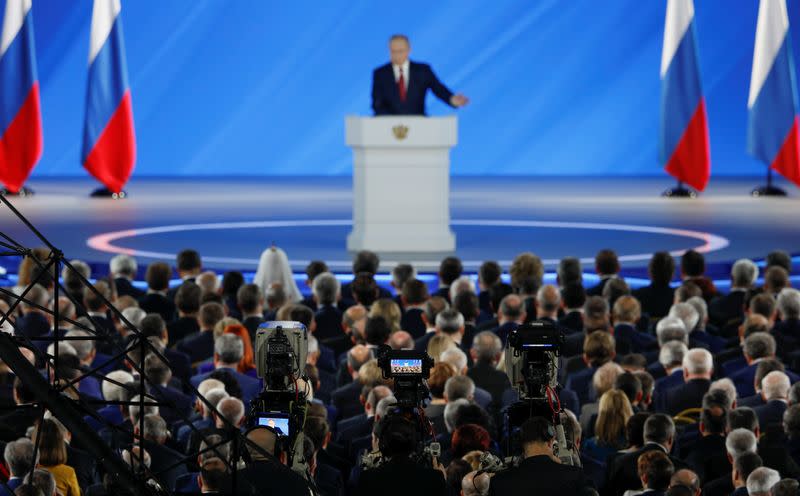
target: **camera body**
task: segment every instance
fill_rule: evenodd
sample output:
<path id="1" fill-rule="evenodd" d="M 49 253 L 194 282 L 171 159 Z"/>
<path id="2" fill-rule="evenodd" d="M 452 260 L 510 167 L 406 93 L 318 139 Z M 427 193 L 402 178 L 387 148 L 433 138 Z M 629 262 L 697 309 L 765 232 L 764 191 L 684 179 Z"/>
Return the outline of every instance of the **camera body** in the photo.
<path id="1" fill-rule="evenodd" d="M 510 333 L 508 337 L 505 356 L 506 368 L 512 387 L 519 392 L 519 399 L 546 399 L 548 389 L 555 391 L 557 386 L 558 368 L 558 358 L 565 340 L 562 332 L 553 324 L 543 321 L 535 321 L 529 324 L 522 325 Z"/>
<path id="2" fill-rule="evenodd" d="M 529 324 L 520 326 L 509 334 L 505 351 L 505 366 L 512 386 L 518 393 L 519 401 L 508 407 L 505 418 L 508 438 L 507 452 L 511 454 L 519 451 L 519 446 L 515 446 L 514 437 L 515 430 L 526 420 L 534 416 L 545 417 L 551 421 L 555 429 L 556 444 L 554 446 L 555 455 L 562 459 L 562 463 L 572 464 L 574 459 L 571 447 L 567 445 L 560 415 L 562 411 L 558 394 L 558 370 L 560 353 L 565 341 L 563 332 L 553 323 L 546 321 L 534 321 Z"/>
<path id="3" fill-rule="evenodd" d="M 429 391 L 425 382 L 430 375 L 430 370 L 434 365 L 434 361 L 425 351 L 403 350 L 394 350 L 384 345 L 378 349 L 377 363 L 385 379 L 392 379 L 394 383 L 393 393 L 398 403 L 386 416 L 401 416 L 409 420 L 415 425 L 417 432 L 418 446 L 412 457 L 413 461 L 420 466 L 431 467 L 433 458 L 441 457 L 441 445 L 437 442 L 433 442 L 433 429 L 429 419 L 425 418 L 424 411 L 425 403 L 430 397 Z M 385 461 L 380 452 L 366 453 L 362 458 L 362 468 L 366 470 L 380 466 Z"/>
<path id="4" fill-rule="evenodd" d="M 288 454 L 289 466 L 303 477 L 310 478 L 307 461 L 303 459 L 303 429 L 307 408 L 307 391 L 298 387 L 297 378 L 305 379 L 304 372 L 308 350 L 308 336 L 306 327 L 302 323 L 290 321 L 270 321 L 260 325 L 256 332 L 255 353 L 258 376 L 264 381 L 264 388 L 258 396 L 251 401 L 248 422 L 250 426 L 265 426 L 273 430 L 278 436 L 278 441 L 282 450 Z"/>
<path id="5" fill-rule="evenodd" d="M 430 375 L 430 369 L 434 366 L 434 361 L 425 351 L 405 350 L 394 350 L 385 345 L 378 349 L 377 363 L 382 372 L 384 379 L 394 379 L 394 393 L 398 407 L 411 409 L 424 407 L 423 403 L 429 396 L 429 392 L 425 382 Z"/>

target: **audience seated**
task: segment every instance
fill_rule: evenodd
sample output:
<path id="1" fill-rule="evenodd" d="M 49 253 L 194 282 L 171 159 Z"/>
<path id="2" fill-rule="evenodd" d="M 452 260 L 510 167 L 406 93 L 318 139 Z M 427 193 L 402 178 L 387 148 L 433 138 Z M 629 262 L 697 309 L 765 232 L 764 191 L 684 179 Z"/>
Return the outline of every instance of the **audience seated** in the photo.
<path id="1" fill-rule="evenodd" d="M 632 291 L 620 274 L 619 257 L 611 250 L 601 250 L 594 259 L 600 283 L 585 290 L 580 260 L 566 256 L 558 262 L 555 285 L 545 284 L 543 261 L 533 253 L 519 254 L 508 268 L 510 284 L 502 282 L 503 266 L 484 261 L 475 280 L 456 256 L 443 259 L 430 289 L 411 264 L 397 264 L 392 271 L 391 291 L 379 285 L 377 254 L 361 251 L 353 261 L 353 280 L 343 286 L 322 260 L 308 263 L 302 293 L 294 282 L 285 252 L 269 247 L 253 285 L 239 272 L 203 272 L 199 253 L 184 249 L 175 261 L 181 284 L 169 289 L 171 267 L 158 261 L 147 265 L 147 291 L 138 290 L 136 260 L 125 254 L 112 259 L 107 281 L 77 260 L 62 275 L 68 295 L 54 300 L 52 275 L 46 274 L 11 318 L 9 330 L 21 339 L 60 335 L 58 368 L 48 367 L 57 346 L 46 342 L 19 349 L 69 396 L 83 401 L 85 419 L 107 444 L 135 467 L 140 456 L 164 488 L 177 494 L 222 493 L 230 489 L 231 434 L 241 430 L 253 442 L 238 483 L 265 494 L 293 494 L 306 485 L 284 465 L 287 457 L 272 430 L 261 428 L 246 432 L 249 403 L 264 388 L 255 371 L 253 341 L 258 326 L 267 320 L 284 319 L 302 322 L 310 331 L 305 371 L 310 396 L 302 450 L 320 494 L 355 494 L 414 490 L 424 494 L 515 494 L 521 490 L 573 494 L 623 494 L 670 495 L 790 494 L 800 473 L 800 387 L 796 373 L 800 360 L 800 291 L 788 287 L 787 257 L 774 253 L 765 270 L 763 287 L 755 287 L 759 270 L 751 260 L 739 259 L 730 270 L 731 289 L 723 295 L 705 274 L 704 256 L 691 250 L 680 259 L 681 286 L 671 287 L 676 261 L 668 252 L 654 253 L 648 266 L 649 284 Z M 42 422 L 37 397 L 0 362 L 0 405 L 22 408 L 0 412 L 0 437 L 11 490 L 97 495 L 119 493 L 118 483 L 49 411 Z M 579 472 L 550 461 L 553 436 L 545 421 L 522 427 L 524 458 L 519 468 L 491 476 L 478 471 L 482 453 L 501 454 L 509 438 L 502 416 L 519 397 L 505 373 L 504 344 L 511 331 L 533 319 L 554 323 L 565 333 L 557 391 L 565 440 L 583 466 Z M 443 451 L 436 470 L 417 471 L 406 456 L 413 440 L 405 425 L 393 425 L 397 400 L 376 362 L 378 348 L 387 343 L 392 349 L 426 350 L 436 361 L 427 383 L 431 396 L 424 412 Z M 362 471 L 358 463 L 363 453 L 384 448 L 391 454 L 385 469 Z M 44 443 L 30 481 L 33 445 L 28 435 Z M 44 310 L 58 306 L 60 319 L 53 323 Z M 161 405 L 138 405 L 143 393 Z M 98 279 L 90 290 L 80 284 L 90 276 Z M 134 442 L 138 434 L 144 438 L 144 452 Z M 8 302 L 0 298 L 0 311 L 7 312 Z M 112 311 L 109 302 L 122 311 L 123 319 Z M 100 399 L 122 404 L 99 405 Z M 142 355 L 141 338 L 149 349 Z"/>

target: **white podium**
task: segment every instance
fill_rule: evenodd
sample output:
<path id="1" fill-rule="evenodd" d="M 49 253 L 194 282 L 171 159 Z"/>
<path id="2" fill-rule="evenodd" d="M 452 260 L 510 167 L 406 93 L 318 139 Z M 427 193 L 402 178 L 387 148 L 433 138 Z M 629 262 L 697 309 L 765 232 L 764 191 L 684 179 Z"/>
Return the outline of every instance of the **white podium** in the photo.
<path id="1" fill-rule="evenodd" d="M 450 229 L 449 194 L 450 150 L 457 142 L 457 117 L 386 116 L 372 117 L 346 116 L 346 144 L 353 149 L 353 228 L 347 239 L 347 250 L 353 252 L 366 249 L 396 256 L 431 253 L 452 253 L 455 249 L 455 235 Z"/>

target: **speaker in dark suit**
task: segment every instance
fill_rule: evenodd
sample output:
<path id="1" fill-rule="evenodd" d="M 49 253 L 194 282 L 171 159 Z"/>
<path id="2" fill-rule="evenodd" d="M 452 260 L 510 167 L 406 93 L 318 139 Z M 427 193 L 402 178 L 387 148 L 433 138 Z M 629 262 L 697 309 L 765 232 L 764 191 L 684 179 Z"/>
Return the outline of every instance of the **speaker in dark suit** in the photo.
<path id="1" fill-rule="evenodd" d="M 425 115 L 425 98 L 429 88 L 441 101 L 456 108 L 465 105 L 469 101 L 462 95 L 455 95 L 443 84 L 438 79 L 429 65 L 408 60 L 410 45 L 406 36 L 396 35 L 391 38 L 389 43 L 391 62 L 378 68 L 373 72 L 372 91 L 372 108 L 376 115 Z"/>

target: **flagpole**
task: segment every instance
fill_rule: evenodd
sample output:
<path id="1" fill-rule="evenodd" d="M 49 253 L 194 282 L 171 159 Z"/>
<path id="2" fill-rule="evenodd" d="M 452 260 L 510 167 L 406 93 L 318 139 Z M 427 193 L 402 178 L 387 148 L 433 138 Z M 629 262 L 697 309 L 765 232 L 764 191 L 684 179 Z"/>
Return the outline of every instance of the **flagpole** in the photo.
<path id="1" fill-rule="evenodd" d="M 691 188 L 687 188 L 681 180 L 677 180 L 677 187 L 666 189 L 661 195 L 662 197 L 673 198 L 697 198 L 697 192 Z"/>
<path id="2" fill-rule="evenodd" d="M 773 186 L 772 179 L 773 181 L 773 172 L 771 167 L 767 167 L 767 177 L 766 186 L 763 186 L 755 188 L 751 191 L 751 196 L 756 197 L 768 196 L 779 197 L 783 197 L 787 196 L 786 191 L 781 188 L 777 186 Z"/>

